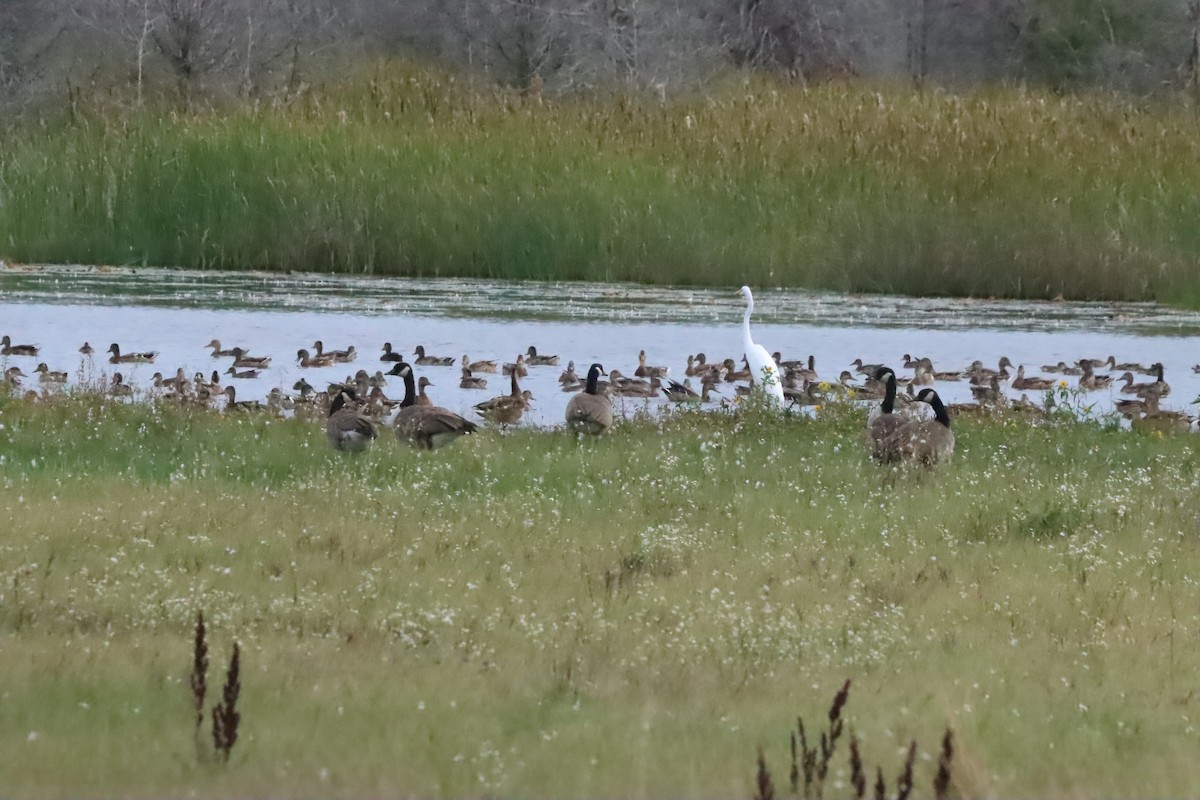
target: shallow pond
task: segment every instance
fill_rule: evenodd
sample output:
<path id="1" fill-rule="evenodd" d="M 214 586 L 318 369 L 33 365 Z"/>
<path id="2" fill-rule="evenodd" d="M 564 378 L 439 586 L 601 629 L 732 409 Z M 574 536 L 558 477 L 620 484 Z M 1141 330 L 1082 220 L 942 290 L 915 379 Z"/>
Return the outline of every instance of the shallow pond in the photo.
<path id="1" fill-rule="evenodd" d="M 273 386 L 288 391 L 301 376 L 319 388 L 360 368 L 373 372 L 390 366 L 377 360 L 385 340 L 406 354 L 422 343 L 431 354 L 511 361 L 530 346 L 575 362 L 581 375 L 594 360 L 632 375 L 640 348 L 647 351 L 650 363 L 671 366 L 671 376 L 682 380 L 687 355 L 703 350 L 711 359 L 740 358 L 743 301 L 738 291 L 572 283 L 523 283 L 444 279 L 421 280 L 256 273 L 219 273 L 150 269 L 9 266 L 0 269 L 0 334 L 42 346 L 39 359 L 11 357 L 2 364 L 22 366 L 27 387 L 38 386 L 32 371 L 38 360 L 77 376 L 85 367 L 106 375 L 118 370 L 143 387 L 154 373 L 225 371 L 230 359 L 214 359 L 204 345 L 213 338 L 274 359 L 259 379 L 235 381 L 239 399 L 261 399 Z M 993 367 L 1004 354 L 1036 375 L 1043 364 L 1115 355 L 1118 361 L 1163 362 L 1173 391 L 1163 407 L 1184 408 L 1200 393 L 1200 377 L 1191 370 L 1200 360 L 1200 315 L 1145 303 L 1100 304 L 904 298 L 758 290 L 752 327 L 755 340 L 790 359 L 815 354 L 818 373 L 831 381 L 856 358 L 900 367 L 903 354 L 928 355 L 941 370 L 961 369 L 976 358 Z M 433 382 L 434 401 L 469 416 L 472 404 L 509 390 L 508 378 L 492 374 L 486 391 L 460 390 L 458 366 L 416 368 Z M 569 397 L 558 389 L 560 367 L 533 367 L 521 386 L 535 393 L 531 424 L 558 425 Z M 298 348 L 310 348 L 318 338 L 331 350 L 354 345 L 360 354 L 356 364 L 301 370 L 294 357 Z M 124 351 L 157 350 L 156 364 L 111 366 L 101 352 L 116 341 Z M 944 382 L 936 387 L 947 402 L 971 400 L 967 383 Z M 1101 412 L 1120 396 L 1114 388 L 1090 395 Z M 87 365 L 76 351 L 86 339 L 97 349 L 94 365 Z M 394 377 L 387 394 L 402 397 L 403 387 Z M 625 400 L 626 410 L 640 408 L 644 401 Z"/>

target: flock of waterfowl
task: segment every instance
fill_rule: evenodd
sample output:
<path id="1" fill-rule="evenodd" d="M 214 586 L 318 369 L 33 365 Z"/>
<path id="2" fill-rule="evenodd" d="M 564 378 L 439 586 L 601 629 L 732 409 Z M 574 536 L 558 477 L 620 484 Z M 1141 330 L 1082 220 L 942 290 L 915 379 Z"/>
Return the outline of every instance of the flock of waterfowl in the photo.
<path id="1" fill-rule="evenodd" d="M 1012 401 L 1004 390 L 1037 392 L 1066 386 L 1066 376 L 1078 377 L 1073 389 L 1084 393 L 1111 387 L 1127 397 L 1116 400 L 1115 408 L 1135 425 L 1165 431 L 1188 430 L 1194 420 L 1181 412 L 1162 409 L 1159 400 L 1171 393 L 1161 364 L 1120 363 L 1113 357 L 1041 366 L 1051 377 L 1026 374 L 1026 368 L 1003 356 L 994 370 L 978 361 L 960 370 L 938 370 L 930 358 L 904 355 L 900 365 L 912 374 L 902 376 L 889 366 L 856 360 L 833 381 L 820 378 L 814 356 L 791 361 L 755 342 L 749 329 L 754 299 L 748 286 L 741 289 L 746 306 L 742 328 L 743 356 L 710 361 L 703 352 L 687 356 L 683 382 L 669 378 L 670 367 L 650 364 L 643 349 L 631 377 L 593 362 L 581 378 L 571 360 L 557 379 L 563 391 L 573 393 L 563 417 L 567 428 L 581 435 L 601 435 L 613 425 L 613 398 L 659 398 L 682 404 L 734 403 L 754 390 L 779 408 L 820 405 L 838 397 L 881 401 L 868 415 L 868 436 L 872 457 L 882 462 L 936 463 L 950 456 L 954 450 L 953 416 L 1005 407 L 1035 415 L 1045 414 L 1045 406 L 1022 397 Z M 169 377 L 155 371 L 150 396 L 190 406 L 210 407 L 219 404 L 227 411 L 267 410 L 323 418 L 329 442 L 338 450 L 361 451 L 378 438 L 380 426 L 390 424 L 399 440 L 421 449 L 435 449 L 477 430 L 478 423 L 434 402 L 427 390 L 436 386 L 429 376 L 438 368 L 458 368 L 460 390 L 486 390 L 489 374 L 504 373 L 509 379 L 509 392 L 472 405 L 479 420 L 504 428 L 519 423 L 533 401 L 533 393 L 519 384 L 532 368 L 559 366 L 559 356 L 540 353 L 533 345 L 511 362 L 432 354 L 418 344 L 408 358 L 386 341 L 378 359 L 389 371 L 360 369 L 319 391 L 303 377 L 294 383 L 292 395 L 274 387 L 263 400 L 239 400 L 234 384 L 221 385 L 225 375 L 232 381 L 254 380 L 270 368 L 272 357 L 252 354 L 247 347 L 225 347 L 215 338 L 207 344 L 213 358 L 229 359 L 227 369 L 187 375 L 182 367 Z M 3 388 L 33 401 L 62 389 L 69 376 L 40 361 L 28 376 L 17 363 L 5 366 Z M 331 351 L 319 340 L 296 352 L 295 366 L 303 370 L 351 364 L 360 356 L 354 345 Z M 968 381 L 976 403 L 945 405 L 932 387 L 935 383 Z M 105 352 L 111 366 L 155 364 L 156 352 L 124 352 L 114 341 Z M 0 358 L 38 358 L 37 345 L 15 344 L 7 334 L 0 338 Z M 134 389 L 117 370 L 102 389 L 116 397 L 133 397 Z M 403 398 L 393 399 L 386 394 L 390 377 L 403 382 Z M 90 365 L 96 351 L 86 341 L 79 351 Z M 35 376 L 41 392 L 22 385 Z M 429 368 L 420 377 L 414 368 Z M 1136 374 L 1153 378 L 1139 382 Z"/>

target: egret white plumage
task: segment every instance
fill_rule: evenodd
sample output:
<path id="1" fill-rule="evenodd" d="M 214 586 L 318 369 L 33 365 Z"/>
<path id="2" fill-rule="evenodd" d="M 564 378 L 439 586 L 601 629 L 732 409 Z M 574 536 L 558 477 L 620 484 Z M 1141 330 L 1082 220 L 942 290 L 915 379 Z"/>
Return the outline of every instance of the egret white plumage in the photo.
<path id="1" fill-rule="evenodd" d="M 760 387 L 768 396 L 775 399 L 779 407 L 783 408 L 784 400 L 782 384 L 776 363 L 767 349 L 752 340 L 749 324 L 754 305 L 752 293 L 748 286 L 742 286 L 741 291 L 747 302 L 743 325 L 743 345 L 753 384 Z"/>

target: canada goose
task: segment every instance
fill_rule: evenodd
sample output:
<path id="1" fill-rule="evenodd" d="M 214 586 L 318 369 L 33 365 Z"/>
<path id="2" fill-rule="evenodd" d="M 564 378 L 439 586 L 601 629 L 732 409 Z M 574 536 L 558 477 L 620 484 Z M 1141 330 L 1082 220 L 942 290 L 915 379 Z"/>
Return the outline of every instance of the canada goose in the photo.
<path id="1" fill-rule="evenodd" d="M 558 382 L 563 385 L 580 383 L 580 380 L 575 371 L 575 362 L 572 360 L 568 362 L 567 368 L 559 375 Z"/>
<path id="2" fill-rule="evenodd" d="M 482 418 L 505 427 L 518 423 L 532 398 L 532 393 L 526 390 L 522 392 L 519 386 L 517 373 L 513 372 L 511 376 L 511 389 L 510 394 L 495 397 L 475 405 L 474 409 Z"/>
<path id="3" fill-rule="evenodd" d="M 133 388 L 131 385 L 124 383 L 123 373 L 117 372 L 113 376 L 109 390 L 109 394 L 115 397 L 131 397 L 133 393 Z"/>
<path id="4" fill-rule="evenodd" d="M 212 358 L 229 357 L 236 357 L 236 353 L 234 351 L 239 348 L 223 349 L 221 343 L 218 339 L 214 338 L 205 346 L 212 349 Z"/>
<path id="5" fill-rule="evenodd" d="M 1135 394 L 1143 397 L 1148 393 L 1152 393 L 1161 398 L 1170 395 L 1170 385 L 1164 381 L 1162 362 L 1156 362 L 1152 367 L 1157 380 L 1151 382 L 1134 383 L 1134 378 L 1131 372 L 1127 371 L 1117 379 L 1125 382 L 1125 385 L 1121 387 L 1119 391 L 1124 394 Z"/>
<path id="6" fill-rule="evenodd" d="M 749 324 L 754 307 L 754 302 L 751 290 L 748 286 L 741 286 L 741 292 L 746 302 L 746 308 L 743 318 L 742 334 L 744 355 L 752 384 L 763 392 L 764 396 L 774 399 L 777 404 L 777 408 L 782 409 L 784 405 L 784 396 L 780 372 L 769 351 L 760 344 L 753 341 Z"/>
<path id="7" fill-rule="evenodd" d="M 527 350 L 526 357 L 526 363 L 531 366 L 554 366 L 558 365 L 560 359 L 558 355 L 539 355 L 534 346 L 530 346 Z"/>
<path id="8" fill-rule="evenodd" d="M 332 446 L 338 451 L 360 452 L 366 449 L 377 437 L 377 431 L 373 422 L 361 414 L 356 407 L 357 397 L 353 389 L 344 389 L 331 401 L 326 426 L 326 435 Z"/>
<path id="9" fill-rule="evenodd" d="M 882 367 L 874 375 L 875 380 L 885 386 L 885 393 L 880 405 L 869 414 L 867 429 L 872 458 L 879 463 L 889 460 L 889 450 L 887 443 L 898 428 L 910 421 L 894 412 L 896 397 L 896 379 L 894 371 L 888 367 Z"/>
<path id="10" fill-rule="evenodd" d="M 231 365 L 224 374 L 228 374 L 237 379 L 254 379 L 260 376 L 260 370 L 251 369 L 239 371 Z"/>
<path id="11" fill-rule="evenodd" d="M 50 383 L 61 384 L 66 382 L 68 378 L 68 373 L 64 371 L 51 371 L 46 363 L 40 362 L 34 371 L 39 374 L 39 383 Z"/>
<path id="12" fill-rule="evenodd" d="M 297 360 L 301 368 L 316 368 L 332 366 L 335 362 L 333 358 L 327 355 L 319 358 L 310 355 L 309 351 L 305 349 L 301 349 L 297 351 Z"/>
<path id="13" fill-rule="evenodd" d="M 469 367 L 465 366 L 462 369 L 462 376 L 460 382 L 460 389 L 472 389 L 481 390 L 486 389 L 487 383 L 487 378 L 473 376 Z"/>
<path id="14" fill-rule="evenodd" d="M 454 357 L 443 357 L 426 355 L 423 345 L 418 345 L 413 354 L 418 357 L 415 360 L 415 364 L 425 366 L 451 366 L 454 362 Z"/>
<path id="15" fill-rule="evenodd" d="M 332 357 L 337 363 L 347 363 L 352 362 L 356 359 L 357 353 L 354 345 L 350 345 L 344 350 L 333 350 L 325 351 L 322 340 L 316 340 L 313 345 L 316 352 L 316 358 L 321 358 L 327 356 Z"/>
<path id="16" fill-rule="evenodd" d="M 133 363 L 152 363 L 157 356 L 157 352 L 151 352 L 131 353 L 123 355 L 120 353 L 120 349 L 117 343 L 112 343 L 107 352 L 112 354 L 109 359 L 110 364 Z"/>
<path id="17" fill-rule="evenodd" d="M 39 346 L 28 344 L 12 345 L 9 335 L 4 335 L 0 340 L 0 355 L 7 356 L 37 356 L 39 351 Z"/>
<path id="18" fill-rule="evenodd" d="M 464 435 L 475 432 L 479 426 L 442 407 L 425 407 L 416 405 L 415 382 L 411 366 L 401 360 L 386 374 L 402 376 L 405 386 L 405 394 L 394 422 L 398 438 L 416 448 L 431 450 L 445 445 Z"/>
<path id="19" fill-rule="evenodd" d="M 526 377 L 528 374 L 526 367 L 526 363 L 524 354 L 519 354 L 514 363 L 505 363 L 502 368 L 503 374 L 508 375 L 515 373 L 520 377 Z"/>
<path id="20" fill-rule="evenodd" d="M 1024 373 L 1024 365 L 1019 365 L 1016 377 L 1012 381 L 1011 385 L 1014 390 L 1046 390 L 1051 388 L 1057 383 L 1053 379 L 1036 376 L 1026 377 Z"/>
<path id="21" fill-rule="evenodd" d="M 935 390 L 927 388 L 918 392 L 917 401 L 930 404 L 936 417 L 932 420 L 927 420 L 908 422 L 898 426 L 882 445 L 883 461 L 914 462 L 930 466 L 950 459 L 954 451 L 955 439 L 946 409 Z"/>
<path id="22" fill-rule="evenodd" d="M 497 373 L 497 365 L 495 360 L 483 360 L 471 361 L 465 353 L 462 359 L 462 366 L 469 369 L 472 373 L 477 372 L 492 374 Z"/>
<path id="23" fill-rule="evenodd" d="M 225 411 L 238 411 L 243 412 L 262 410 L 262 403 L 256 400 L 240 401 L 236 400 L 236 388 L 231 385 L 224 387 L 223 392 L 227 399 L 225 407 Z"/>
<path id="24" fill-rule="evenodd" d="M 233 366 L 239 368 L 247 368 L 264 369 L 269 367 L 271 359 L 269 356 L 250 356 L 247 351 L 240 347 L 234 347 L 230 351 L 234 358 Z"/>
<path id="25" fill-rule="evenodd" d="M 1090 366 L 1082 367 L 1083 373 L 1079 379 L 1078 388 L 1083 391 L 1093 391 L 1109 387 L 1113 380 L 1111 375 L 1095 375 Z"/>
<path id="26" fill-rule="evenodd" d="M 641 378 L 647 378 L 654 377 L 661 378 L 666 377 L 669 371 L 669 367 L 663 366 L 655 366 L 647 365 L 647 356 L 645 350 L 641 350 L 638 357 L 639 365 L 635 372 L 635 376 Z"/>
<path id="27" fill-rule="evenodd" d="M 426 393 L 426 388 L 433 385 L 426 376 L 421 376 L 418 382 L 418 395 L 415 401 L 418 406 L 429 408 L 435 406 L 432 400 Z"/>
<path id="28" fill-rule="evenodd" d="M 586 385 L 583 390 L 572 397 L 567 406 L 565 415 L 567 427 L 578 434 L 601 435 L 611 427 L 613 419 L 611 402 L 607 396 L 598 393 L 598 379 L 600 374 L 607 374 L 599 363 L 593 363 L 589 369 Z"/>
<path id="29" fill-rule="evenodd" d="M 95 352 L 93 348 L 88 341 L 85 341 L 78 351 L 82 355 L 90 358 Z"/>
<path id="30" fill-rule="evenodd" d="M 382 347 L 383 353 L 379 360 L 385 362 L 396 362 L 404 360 L 402 354 L 394 351 L 391 342 L 385 342 Z"/>

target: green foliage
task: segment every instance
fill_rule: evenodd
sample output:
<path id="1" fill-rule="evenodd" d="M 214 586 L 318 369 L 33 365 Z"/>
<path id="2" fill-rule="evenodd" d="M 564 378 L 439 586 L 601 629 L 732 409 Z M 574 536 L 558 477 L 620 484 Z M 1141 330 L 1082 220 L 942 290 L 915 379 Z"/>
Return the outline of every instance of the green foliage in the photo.
<path id="1" fill-rule="evenodd" d="M 758 746 L 771 764 L 787 764 L 786 733 L 800 713 L 853 677 L 857 699 L 845 712 L 866 764 L 895 764 L 910 737 L 931 749 L 948 722 L 955 728 L 955 787 L 963 796 L 1182 795 L 1200 781 L 1187 705 L 1200 654 L 1184 644 L 1200 634 L 1200 555 L 1194 547 L 1200 486 L 1190 437 L 1143 437 L 1089 423 L 1033 427 L 1015 416 L 959 424 L 955 461 L 936 471 L 880 469 L 867 458 L 862 409 L 836 402 L 809 416 L 685 413 L 619 425 L 606 437 L 581 442 L 559 431 L 482 432 L 434 453 L 412 451 L 387 434 L 358 458 L 331 451 L 317 422 L 253 420 L 76 398 L 36 405 L 0 398 L 0 515 L 0 633 L 6 692 L 0 744 L 7 791 L 16 794 L 234 797 L 310 793 L 351 797 L 403 789 L 420 796 L 747 796 Z M 188 672 L 198 607 L 209 627 L 241 644 L 238 746 L 220 770 L 195 760 Z M 916 761 L 915 786 L 930 786 L 937 752 Z"/>
<path id="2" fill-rule="evenodd" d="M 836 85 L 805 87 L 750 81 L 709 96 L 660 103 L 601 96 L 550 103 L 406 67 L 386 65 L 348 85 L 303 95 L 287 106 L 158 116 L 113 112 L 80 114 L 72 124 L 21 129 L 6 136 L 1 171 L 0 255 L 22 261 L 174 265 L 193 267 L 646 282 L 706 285 L 783 285 L 850 291 L 1035 298 L 1196 300 L 1197 277 L 1200 151 L 1189 114 L 1140 110 L 1113 99 L 988 90 L 961 96 L 896 88 Z"/>

